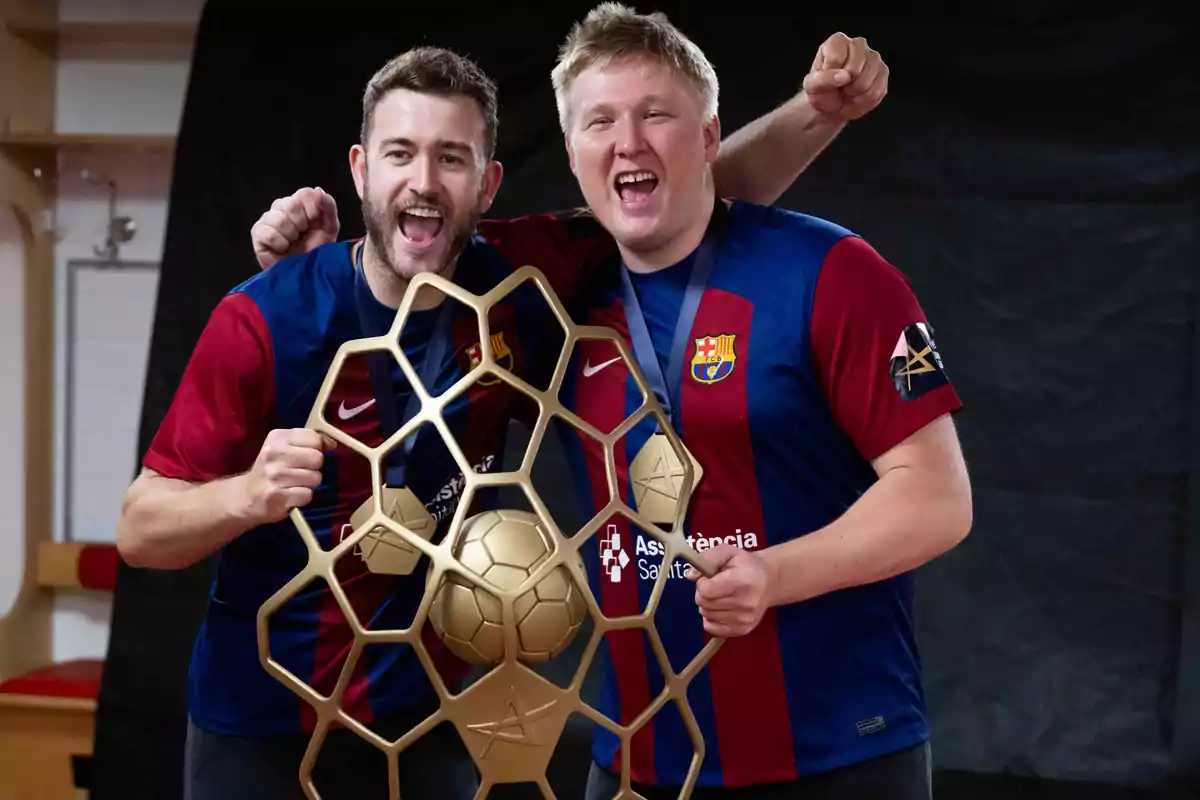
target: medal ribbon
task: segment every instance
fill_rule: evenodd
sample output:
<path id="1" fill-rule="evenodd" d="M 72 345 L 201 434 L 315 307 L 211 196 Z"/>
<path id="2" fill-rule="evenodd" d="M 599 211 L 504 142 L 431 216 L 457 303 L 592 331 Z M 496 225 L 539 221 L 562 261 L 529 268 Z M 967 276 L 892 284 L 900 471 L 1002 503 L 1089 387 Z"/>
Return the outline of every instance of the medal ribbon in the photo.
<path id="1" fill-rule="evenodd" d="M 721 199 L 717 197 L 709 225 L 696 254 L 674 332 L 667 370 L 669 382 L 664 376 L 661 364 L 654 349 L 645 318 L 626 266 L 622 264 L 620 272 L 623 288 L 623 300 L 634 354 L 664 411 L 678 432 L 682 429 L 679 417 L 683 357 L 700 300 L 705 290 L 727 227 L 728 210 Z"/>
<path id="2" fill-rule="evenodd" d="M 373 351 L 367 354 L 373 391 L 385 440 L 394 435 L 401 425 L 396 413 L 396 393 L 391 370 L 399 368 L 390 352 Z M 418 379 L 429 393 L 433 393 L 432 384 L 440 372 L 450 338 L 449 326 L 453 315 L 448 297 L 443 303 L 423 360 L 418 370 Z M 406 466 L 416 442 L 417 433 L 404 440 L 402 453 L 396 452 L 402 448 L 395 448 L 387 455 L 386 486 L 393 488 L 403 487 L 406 483 Z M 357 254 L 355 271 L 356 303 L 363 335 L 371 336 L 367 307 L 372 302 L 376 302 L 366 281 L 363 265 L 364 242 Z M 404 414 L 404 419 L 410 419 L 418 413 L 421 399 L 415 390 L 411 390 Z"/>

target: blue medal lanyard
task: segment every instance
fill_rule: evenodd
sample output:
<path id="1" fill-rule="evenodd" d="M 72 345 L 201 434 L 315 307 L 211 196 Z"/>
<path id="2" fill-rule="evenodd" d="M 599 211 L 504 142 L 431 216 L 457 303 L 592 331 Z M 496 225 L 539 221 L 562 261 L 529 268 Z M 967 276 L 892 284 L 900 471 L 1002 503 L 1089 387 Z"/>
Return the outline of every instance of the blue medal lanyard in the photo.
<path id="1" fill-rule="evenodd" d="M 634 354 L 665 413 L 679 433 L 681 426 L 679 412 L 684 352 L 699 305 L 715 263 L 716 256 L 728 228 L 728 209 L 718 196 L 715 202 L 712 216 L 704 237 L 697 251 L 674 332 L 667 370 L 669 382 L 665 377 L 648 330 L 643 312 L 627 268 L 623 263 L 620 270 L 623 289 L 624 307 Z"/>
<path id="2" fill-rule="evenodd" d="M 401 423 L 396 413 L 397 393 L 392 372 L 400 368 L 389 351 L 373 351 L 367 353 L 373 392 L 375 396 L 384 440 L 388 439 L 398 431 Z M 434 381 L 440 374 L 443 360 L 450 341 L 450 323 L 453 317 L 452 306 L 447 297 L 443 304 L 418 372 L 418 378 L 428 393 L 433 394 Z M 355 273 L 356 303 L 363 336 L 376 336 L 370 323 L 368 308 L 370 304 L 377 303 L 366 280 L 363 262 L 364 240 L 357 253 Z M 406 466 L 418 437 L 415 433 L 403 441 L 402 446 L 394 448 L 387 456 L 386 484 L 390 489 L 406 486 Z M 404 420 L 411 419 L 420 410 L 420 399 L 416 391 L 411 389 L 404 413 Z"/>

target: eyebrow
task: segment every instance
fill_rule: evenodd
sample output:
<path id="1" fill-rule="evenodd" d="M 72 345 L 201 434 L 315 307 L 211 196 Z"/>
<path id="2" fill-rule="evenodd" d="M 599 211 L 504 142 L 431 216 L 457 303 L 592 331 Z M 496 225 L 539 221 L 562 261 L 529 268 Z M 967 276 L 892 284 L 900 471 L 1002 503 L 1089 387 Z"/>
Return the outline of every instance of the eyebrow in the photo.
<path id="1" fill-rule="evenodd" d="M 613 102 L 605 100 L 595 103 L 582 109 L 582 115 L 586 116 L 601 113 L 611 113 Z M 637 106 L 654 105 L 660 104 L 666 102 L 667 97 L 657 94 L 649 94 L 638 100 Z"/>
<path id="2" fill-rule="evenodd" d="M 435 140 L 432 144 L 433 148 L 454 150 L 469 153 L 473 152 L 472 147 L 467 143 L 461 141 L 440 139 L 442 140 Z M 418 149 L 419 145 L 411 139 L 404 137 L 391 137 L 380 141 L 380 149 L 385 149 L 392 146 L 401 146 L 414 149 Z"/>
<path id="3" fill-rule="evenodd" d="M 603 101 L 586 106 L 581 109 L 581 116 L 591 116 L 600 113 L 611 112 L 612 103 L 605 101 Z"/>

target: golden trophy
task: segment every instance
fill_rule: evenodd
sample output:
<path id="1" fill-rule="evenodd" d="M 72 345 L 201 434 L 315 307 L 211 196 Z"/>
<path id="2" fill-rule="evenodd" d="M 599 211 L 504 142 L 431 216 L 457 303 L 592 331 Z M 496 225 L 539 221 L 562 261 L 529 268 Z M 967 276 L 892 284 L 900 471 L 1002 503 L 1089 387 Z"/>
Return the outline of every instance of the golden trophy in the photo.
<path id="1" fill-rule="evenodd" d="M 477 800 L 501 783 L 535 783 L 545 798 L 555 798 L 545 771 L 569 716 L 578 713 L 612 732 L 620 740 L 621 798 L 638 797 L 630 787 L 631 737 L 671 701 L 676 703 L 695 750 L 680 798 L 691 796 L 706 747 L 687 697 L 687 686 L 722 643 L 711 638 L 682 671 L 673 670 L 655 626 L 654 616 L 670 570 L 660 569 L 647 606 L 640 614 L 615 618 L 604 616 L 590 587 L 580 551 L 616 512 L 660 540 L 664 567 L 678 557 L 708 575 L 712 571 L 685 539 L 683 524 L 700 469 L 675 432 L 623 339 L 611 329 L 575 325 L 539 270 L 526 265 L 485 294 L 477 296 L 435 274 L 415 276 L 387 335 L 345 342 L 336 353 L 306 423 L 369 460 L 373 490 L 368 513 L 355 513 L 350 531 L 328 551 L 321 548 L 300 508 L 289 514 L 309 552 L 308 565 L 262 605 L 257 618 L 259 657 L 265 669 L 313 708 L 317 721 L 298 776 L 308 799 L 320 800 L 312 778 L 313 767 L 330 726 L 340 723 L 387 755 L 391 799 L 400 798 L 398 755 L 439 724 L 451 721 L 473 758 L 480 777 Z M 315 578 L 326 581 L 354 633 L 354 642 L 332 695 L 325 697 L 274 661 L 269 651 L 268 628 L 271 615 Z M 441 702 L 439 709 L 395 741 L 387 741 L 344 711 L 341 700 L 365 645 L 406 642 L 416 653 Z M 440 542 L 430 541 L 430 530 L 411 531 L 388 512 L 381 462 L 392 449 L 424 425 L 435 427 L 466 481 L 447 532 Z M 442 417 L 445 407 L 479 381 L 504 382 L 537 403 L 539 413 L 524 459 L 515 472 L 475 472 Z M 557 417 L 603 445 L 610 502 L 573 537 L 565 536 L 532 486 L 530 471 L 552 417 Z M 348 357 L 374 351 L 390 351 L 420 399 L 420 410 L 376 447 L 367 447 L 326 420 L 324 413 L 337 375 Z M 432 397 L 399 346 L 399 335 L 418 292 L 428 286 L 476 311 L 480 329 L 474 368 L 441 395 Z M 430 562 L 421 603 L 409 627 L 397 630 L 367 630 L 358 620 L 334 571 L 342 556 L 365 557 L 388 538 L 404 552 L 426 555 Z M 496 363 L 488 309 L 526 282 L 535 284 L 567 334 L 548 390 L 539 390 Z M 581 699 L 582 684 L 605 632 L 643 629 L 662 671 L 665 687 L 631 723 L 621 726 Z M 558 394 L 576 344 L 585 340 L 607 340 L 617 349 L 642 393 L 643 404 L 607 435 L 562 406 Z M 642 513 L 621 501 L 613 445 L 650 414 L 659 424 L 653 456 L 677 501 L 669 515 L 660 499 L 652 503 L 653 514 Z M 427 619 L 455 656 L 491 669 L 460 693 L 447 686 L 420 637 Z M 563 689 L 528 666 L 558 656 L 571 643 L 589 614 L 594 626 L 572 681 Z M 534 511 L 496 509 L 466 518 L 475 491 L 501 485 L 519 485 Z M 402 573 L 413 566 L 402 562 L 391 572 Z M 662 497 L 663 487 L 647 486 L 648 492 Z M 395 580 L 421 580 L 415 573 Z"/>

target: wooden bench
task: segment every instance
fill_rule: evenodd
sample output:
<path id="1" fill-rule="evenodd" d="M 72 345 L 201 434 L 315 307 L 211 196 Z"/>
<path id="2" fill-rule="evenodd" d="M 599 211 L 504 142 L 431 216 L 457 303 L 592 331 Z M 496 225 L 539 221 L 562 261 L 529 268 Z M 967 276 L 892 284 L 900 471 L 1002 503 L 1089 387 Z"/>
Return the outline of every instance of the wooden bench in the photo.
<path id="1" fill-rule="evenodd" d="M 104 661 L 96 659 L 81 659 L 35 667 L 0 681 L 0 800 L 76 800 L 81 794 L 74 774 L 77 760 L 89 758 L 93 751 L 95 710 Z M 45 592 L 80 591 L 114 591 L 119 558 L 114 544 L 41 543 L 36 554 L 36 578 L 39 589 Z"/>

